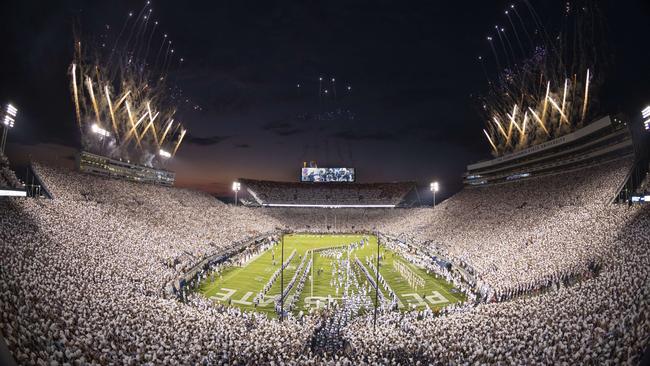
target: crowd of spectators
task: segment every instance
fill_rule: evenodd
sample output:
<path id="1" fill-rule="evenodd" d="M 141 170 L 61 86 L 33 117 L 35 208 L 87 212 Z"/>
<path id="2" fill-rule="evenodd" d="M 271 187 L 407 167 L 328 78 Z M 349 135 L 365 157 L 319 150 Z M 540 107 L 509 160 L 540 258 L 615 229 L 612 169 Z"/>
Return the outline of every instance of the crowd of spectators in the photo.
<path id="1" fill-rule="evenodd" d="M 24 189 L 24 184 L 16 177 L 15 172 L 11 169 L 8 158 L 4 154 L 0 153 L 0 188 Z"/>
<path id="2" fill-rule="evenodd" d="M 629 164 L 621 161 L 581 171 L 492 187 L 466 189 L 433 209 L 354 210 L 245 208 L 226 205 L 203 193 L 95 177 L 46 166 L 34 166 L 56 199 L 2 199 L 0 205 L 0 330 L 18 364 L 212 364 L 329 363 L 333 364 L 530 363 L 638 363 L 650 335 L 650 247 L 650 210 L 645 206 L 608 205 Z M 191 292 L 184 303 L 166 295 L 163 286 L 183 274 L 192 265 L 240 240 L 271 232 L 277 228 L 319 232 L 382 231 L 420 245 L 434 246 L 456 266 L 466 266 L 478 278 L 474 288 L 481 293 L 480 300 L 447 308 L 442 314 L 380 311 L 375 331 L 372 315 L 338 319 L 335 333 L 344 347 L 320 353 L 311 347 L 315 335 L 333 320 L 315 315 L 278 322 L 263 315 L 220 306 Z"/>
<path id="3" fill-rule="evenodd" d="M 265 181 L 244 179 L 240 181 L 250 194 L 250 199 L 246 201 L 256 205 L 271 204 L 331 205 L 397 205 L 401 203 L 409 192 L 414 189 L 415 184 L 411 182 L 397 183 L 361 183 L 357 184 L 333 182 L 323 183 L 301 183 Z"/>

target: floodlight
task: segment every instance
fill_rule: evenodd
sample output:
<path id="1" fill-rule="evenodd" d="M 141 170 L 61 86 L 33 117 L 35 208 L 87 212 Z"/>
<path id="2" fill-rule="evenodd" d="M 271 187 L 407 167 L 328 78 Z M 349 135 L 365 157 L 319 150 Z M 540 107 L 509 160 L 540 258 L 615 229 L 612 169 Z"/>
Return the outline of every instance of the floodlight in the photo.
<path id="1" fill-rule="evenodd" d="M 103 137 L 108 137 L 110 136 L 110 132 L 100 127 L 95 123 L 91 127 L 92 132 L 99 135 Z"/>
<path id="2" fill-rule="evenodd" d="M 7 113 L 14 117 L 16 116 L 18 110 L 13 106 L 14 105 L 9 104 L 7 106 Z"/>
<path id="3" fill-rule="evenodd" d="M 241 186 L 240 182 L 235 181 L 232 185 L 232 189 L 235 193 L 235 206 L 237 206 L 238 202 L 238 192 L 240 191 L 241 187 Z"/>
<path id="4" fill-rule="evenodd" d="M 4 125 L 10 128 L 12 128 L 14 125 L 15 120 L 10 116 L 8 115 L 6 115 L 4 121 L 3 120 Z"/>
<path id="5" fill-rule="evenodd" d="M 646 107 L 642 110 L 642 114 L 643 118 L 645 118 L 650 117 L 650 105 Z"/>
<path id="6" fill-rule="evenodd" d="M 437 193 L 439 189 L 439 185 L 437 181 L 436 182 L 432 182 L 430 185 L 430 190 L 432 191 L 433 195 L 433 206 L 435 209 L 436 201 L 436 191 Z"/>

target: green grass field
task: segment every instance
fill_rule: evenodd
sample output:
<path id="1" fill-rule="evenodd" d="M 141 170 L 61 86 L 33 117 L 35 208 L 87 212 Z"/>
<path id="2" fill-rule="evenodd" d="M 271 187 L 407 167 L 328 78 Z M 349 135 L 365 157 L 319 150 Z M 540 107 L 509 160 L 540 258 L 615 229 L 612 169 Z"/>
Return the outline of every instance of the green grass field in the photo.
<path id="1" fill-rule="evenodd" d="M 367 259 L 376 264 L 377 241 L 376 237 L 363 235 L 327 235 L 291 234 L 284 237 L 284 256 L 285 262 L 295 249 L 296 253 L 284 272 L 284 282 L 285 286 L 290 282 L 305 255 L 308 261 L 312 261 L 312 250 L 341 247 L 367 239 L 368 243 L 350 250 L 336 249 L 325 252 L 314 251 L 312 269 L 309 273 L 294 309 L 294 313 L 325 307 L 329 303 L 342 301 L 345 288 L 344 284 L 348 283 L 348 292 L 374 301 L 374 291 L 364 273 L 355 262 L 356 257 L 374 278 L 374 273 L 368 265 Z M 248 310 L 255 310 L 275 317 L 275 310 L 273 299 L 281 294 L 281 281 L 279 276 L 267 293 L 264 300 L 255 306 L 253 299 L 264 287 L 273 274 L 281 265 L 281 246 L 279 243 L 241 267 L 229 267 L 222 271 L 222 275 L 209 278 L 202 282 L 198 291 L 206 297 L 218 302 L 235 306 Z M 381 246 L 380 273 L 398 297 L 399 308 L 402 310 L 432 308 L 440 308 L 465 299 L 462 293 L 452 291 L 453 286 L 445 281 L 408 262 L 398 254 Z M 298 280 L 286 297 L 291 297 L 296 291 Z M 344 264 L 349 254 L 350 264 L 350 273 Z M 394 261 L 401 265 L 401 273 L 395 266 Z M 380 290 L 387 296 L 386 290 L 380 286 Z M 417 277 L 417 285 L 413 279 Z M 299 272 L 298 279 L 302 276 Z"/>

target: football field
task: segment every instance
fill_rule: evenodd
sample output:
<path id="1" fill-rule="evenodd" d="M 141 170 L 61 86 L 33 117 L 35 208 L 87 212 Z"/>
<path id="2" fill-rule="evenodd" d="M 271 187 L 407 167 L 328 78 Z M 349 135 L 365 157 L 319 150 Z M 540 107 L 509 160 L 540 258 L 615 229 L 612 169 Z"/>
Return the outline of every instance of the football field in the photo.
<path id="1" fill-rule="evenodd" d="M 284 261 L 286 265 L 284 270 L 285 310 L 293 303 L 292 313 L 308 312 L 323 308 L 336 302 L 340 304 L 345 300 L 354 302 L 356 308 L 373 308 L 376 290 L 374 286 L 377 255 L 377 240 L 375 236 L 358 234 L 344 235 L 292 234 L 284 236 Z M 282 264 L 282 245 L 278 243 L 241 266 L 226 267 L 220 275 L 210 276 L 199 285 L 199 292 L 213 301 L 265 313 L 274 317 L 276 313 L 274 299 L 279 298 L 282 287 L 281 276 L 277 275 Z M 379 272 L 385 281 L 380 281 L 379 289 L 386 302 L 391 302 L 390 289 L 398 296 L 394 304 L 401 310 L 439 308 L 464 300 L 464 294 L 454 290 L 452 285 L 408 261 L 397 253 L 381 245 L 379 249 L 380 255 Z"/>

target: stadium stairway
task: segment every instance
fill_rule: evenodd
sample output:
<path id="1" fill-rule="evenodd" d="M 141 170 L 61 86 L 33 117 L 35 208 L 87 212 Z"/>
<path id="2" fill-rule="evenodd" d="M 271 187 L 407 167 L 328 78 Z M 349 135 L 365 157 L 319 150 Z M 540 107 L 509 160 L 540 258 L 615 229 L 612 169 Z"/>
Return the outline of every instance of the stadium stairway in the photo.
<path id="1" fill-rule="evenodd" d="M 628 203 L 632 195 L 641 187 L 643 182 L 647 179 L 648 172 L 650 168 L 650 159 L 645 157 L 643 158 L 637 159 L 636 158 L 624 180 L 620 184 L 617 190 L 617 194 L 611 199 L 610 203 Z"/>

